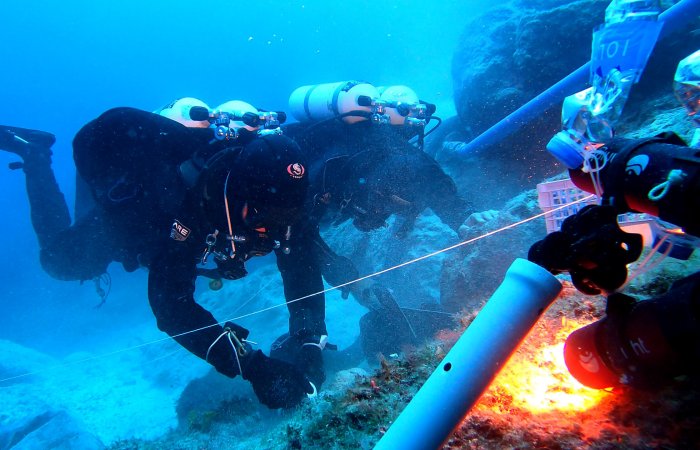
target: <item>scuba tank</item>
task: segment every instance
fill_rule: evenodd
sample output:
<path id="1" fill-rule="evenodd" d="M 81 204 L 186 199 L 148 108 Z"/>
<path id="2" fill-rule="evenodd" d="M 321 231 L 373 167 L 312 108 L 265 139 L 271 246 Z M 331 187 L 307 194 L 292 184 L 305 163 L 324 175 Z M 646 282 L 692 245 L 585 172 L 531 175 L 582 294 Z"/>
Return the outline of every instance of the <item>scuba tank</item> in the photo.
<path id="1" fill-rule="evenodd" d="M 300 122 L 315 122 L 335 118 L 340 118 L 350 124 L 367 120 L 371 112 L 370 105 L 360 105 L 360 97 L 379 98 L 379 93 L 377 88 L 368 83 L 353 81 L 340 82 L 302 86 L 293 91 L 289 99 L 289 108 L 292 115 Z"/>
<path id="2" fill-rule="evenodd" d="M 215 137 L 218 139 L 237 139 L 246 137 L 250 138 L 272 134 L 281 134 L 280 125 L 286 121 L 286 114 L 282 111 L 272 111 L 260 110 L 245 102 L 236 100 L 226 102 L 213 111 L 208 112 L 209 116 L 209 121 L 215 129 Z"/>
<path id="3" fill-rule="evenodd" d="M 348 125 L 368 120 L 373 123 L 401 127 L 406 126 L 422 130 L 430 120 L 437 119 L 439 126 L 440 119 L 432 116 L 436 110 L 435 105 L 420 100 L 415 91 L 404 85 L 384 86 L 377 88 L 367 83 L 353 81 L 303 86 L 293 91 L 289 100 L 289 107 L 293 116 L 301 123 L 322 123 L 336 119 L 341 119 Z"/>
<path id="4" fill-rule="evenodd" d="M 204 108 L 208 110 L 209 108 L 206 103 L 198 99 L 190 97 L 184 97 L 173 101 L 154 112 L 155 113 L 180 123 L 189 128 L 209 128 L 209 121 L 198 116 L 193 118 L 191 112 L 193 108 Z"/>
<path id="5" fill-rule="evenodd" d="M 219 105 L 214 111 L 214 115 L 224 113 L 229 115 L 230 121 L 228 125 L 231 128 L 237 130 L 244 128 L 249 131 L 253 132 L 258 130 L 259 125 L 255 126 L 252 122 L 248 120 L 244 121 L 244 115 L 249 114 L 259 115 L 259 111 L 254 107 L 248 103 L 237 100 L 231 100 Z"/>
<path id="6" fill-rule="evenodd" d="M 381 112 L 384 114 L 384 121 L 392 125 L 403 125 L 424 126 L 436 110 L 435 105 L 421 101 L 415 91 L 407 86 L 399 85 L 393 86 L 381 86 L 376 89 L 379 91 L 379 100 L 375 102 L 373 106 L 377 109 L 382 106 Z"/>
<path id="7" fill-rule="evenodd" d="M 230 100 L 211 110 L 205 105 L 195 105 L 187 111 L 188 117 L 197 122 L 205 122 L 213 133 L 212 145 L 219 140 L 224 145 L 231 147 L 244 146 L 257 137 L 272 134 L 281 134 L 280 124 L 286 121 L 286 113 L 279 111 L 265 111 L 257 109 L 250 104 L 239 100 Z M 196 152 L 179 166 L 180 174 L 187 186 L 191 187 L 195 185 L 206 162 L 220 150 L 222 146 L 210 145 L 209 147 Z"/>

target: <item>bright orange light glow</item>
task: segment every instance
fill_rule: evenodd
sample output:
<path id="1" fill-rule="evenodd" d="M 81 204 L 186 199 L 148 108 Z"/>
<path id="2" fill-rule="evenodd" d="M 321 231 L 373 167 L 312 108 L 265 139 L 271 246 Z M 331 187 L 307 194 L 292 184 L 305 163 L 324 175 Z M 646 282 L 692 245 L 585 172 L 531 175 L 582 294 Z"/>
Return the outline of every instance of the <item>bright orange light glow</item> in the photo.
<path id="1" fill-rule="evenodd" d="M 518 408 L 536 414 L 557 411 L 585 411 L 597 405 L 608 393 L 604 391 L 586 388 L 571 376 L 564 362 L 563 353 L 564 341 L 570 332 L 587 324 L 570 321 L 563 318 L 561 325 L 555 320 L 542 320 L 537 329 L 532 332 L 504 367 L 480 402 L 476 409 L 485 408 L 497 412 Z"/>
<path id="2" fill-rule="evenodd" d="M 671 234 L 681 235 L 685 235 L 685 232 L 680 228 L 669 228 L 665 230 L 665 231 Z"/>

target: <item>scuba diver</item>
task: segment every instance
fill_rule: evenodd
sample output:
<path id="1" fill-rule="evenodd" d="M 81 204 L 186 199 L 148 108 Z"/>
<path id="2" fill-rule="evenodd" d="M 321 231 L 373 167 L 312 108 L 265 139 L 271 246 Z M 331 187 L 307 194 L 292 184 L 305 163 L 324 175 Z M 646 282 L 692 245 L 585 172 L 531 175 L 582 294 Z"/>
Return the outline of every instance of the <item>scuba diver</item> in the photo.
<path id="1" fill-rule="evenodd" d="M 602 293 L 607 295 L 606 315 L 600 320 L 573 332 L 565 344 L 565 361 L 572 375 L 585 385 L 596 388 L 605 388 L 625 386 L 652 390 L 680 375 L 700 375 L 700 271 L 676 281 L 667 292 L 649 299 L 641 300 L 616 291 L 627 281 L 627 265 L 641 257 L 643 236 L 622 231 L 617 222 L 617 215 L 630 212 L 645 213 L 662 220 L 653 222 L 654 249 L 680 259 L 688 259 L 700 240 L 700 223 L 697 212 L 700 208 L 700 154 L 675 134 L 664 133 L 654 137 L 639 139 L 613 138 L 607 142 L 595 142 L 590 139 L 575 143 L 555 137 L 547 148 L 568 168 L 572 181 L 584 191 L 601 194 L 603 204 L 587 206 L 565 220 L 560 231 L 552 233 L 531 247 L 527 258 L 554 273 L 569 272 L 575 287 L 583 293 L 593 295 Z M 700 107 L 700 50 L 679 62 L 674 83 L 674 92 L 698 126 Z M 588 114 L 584 127 L 589 129 L 596 116 Z M 590 138 L 592 133 L 580 135 Z"/>
<path id="2" fill-rule="evenodd" d="M 198 265 L 216 263 L 215 273 L 222 278 L 237 279 L 246 275 L 245 263 L 249 258 L 275 252 L 288 301 L 323 290 L 320 273 L 309 259 L 302 221 L 303 203 L 309 186 L 306 159 L 294 141 L 279 134 L 277 116 L 261 112 L 229 113 L 224 109 L 212 114 L 201 102 L 186 98 L 167 105 L 159 114 L 128 108 L 114 108 L 82 127 L 73 140 L 74 158 L 79 175 L 90 189 L 94 206 L 73 223 L 51 168 L 51 149 L 55 136 L 44 132 L 8 126 L 0 126 L 0 148 L 18 155 L 23 160 L 10 166 L 24 169 L 32 221 L 41 249 L 41 265 L 50 276 L 63 280 L 87 280 L 103 274 L 111 261 L 121 262 L 127 271 L 148 267 L 148 298 L 159 328 L 191 352 L 211 364 L 219 372 L 231 378 L 239 375 L 250 382 L 260 402 L 271 408 L 290 408 L 316 392 L 323 381 L 322 344 L 326 339 L 324 294 L 289 303 L 289 332 L 306 344 L 292 364 L 271 358 L 250 346 L 247 329 L 230 322 L 221 327 L 211 313 L 195 302 L 194 295 Z"/>
<path id="3" fill-rule="evenodd" d="M 444 171 L 437 162 L 422 150 L 426 124 L 433 118 L 435 107 L 419 100 L 414 91 L 405 86 L 375 87 L 368 83 L 350 81 L 300 87 L 291 94 L 289 102 L 290 112 L 299 122 L 283 125 L 284 133 L 295 140 L 309 157 L 310 195 L 308 210 L 312 221 L 321 227 L 336 226 L 350 220 L 357 230 L 365 232 L 387 227 L 387 221 L 392 214 L 398 217 L 393 234 L 400 238 L 406 237 L 414 227 L 415 219 L 428 207 L 446 224 L 457 233 L 472 209 L 466 200 L 461 197 L 454 182 Z M 344 298 L 352 293 L 359 303 L 370 310 L 360 320 L 360 345 L 365 356 L 372 361 L 378 353 L 386 355 L 400 352 L 405 344 L 417 344 L 421 339 L 449 326 L 449 313 L 440 314 L 439 305 L 431 304 L 422 308 L 436 311 L 417 316 L 415 312 L 401 309 L 388 289 L 368 279 L 342 287 Z M 360 273 L 349 259 L 337 254 L 318 238 L 314 247 L 322 264 L 323 276 L 330 285 L 337 286 L 358 278 Z"/>
<path id="4" fill-rule="evenodd" d="M 416 218 L 426 209 L 430 208 L 444 223 L 457 232 L 470 212 L 470 206 L 459 194 L 454 182 L 430 156 L 409 144 L 403 134 L 391 128 L 378 126 L 365 122 L 350 125 L 342 123 L 319 124 L 306 128 L 293 124 L 285 128 L 285 134 L 295 139 L 301 147 L 317 157 L 313 158 L 310 170 L 312 175 L 311 186 L 318 215 L 329 217 L 335 226 L 349 220 L 357 229 L 365 232 L 386 227 L 388 218 L 395 213 L 400 219 L 400 223 L 394 233 L 397 237 L 404 238 L 412 230 Z"/>
<path id="5" fill-rule="evenodd" d="M 305 86 L 297 89 L 290 97 L 290 109 L 299 122 L 285 125 L 285 134 L 295 139 L 311 158 L 312 188 L 316 208 L 320 208 L 320 216 L 335 216 L 332 222 L 337 224 L 350 220 L 359 231 L 368 231 L 386 226 L 386 221 L 393 213 L 401 218 L 401 224 L 395 232 L 398 237 L 405 237 L 411 230 L 418 215 L 429 207 L 446 224 L 457 232 L 472 208 L 459 194 L 455 184 L 434 159 L 422 151 L 426 124 L 434 118 L 435 107 L 419 100 L 414 91 L 405 86 L 375 87 L 367 83 L 344 82 L 325 85 Z M 327 104 L 332 98 L 337 105 L 327 111 L 319 111 L 315 103 Z"/>

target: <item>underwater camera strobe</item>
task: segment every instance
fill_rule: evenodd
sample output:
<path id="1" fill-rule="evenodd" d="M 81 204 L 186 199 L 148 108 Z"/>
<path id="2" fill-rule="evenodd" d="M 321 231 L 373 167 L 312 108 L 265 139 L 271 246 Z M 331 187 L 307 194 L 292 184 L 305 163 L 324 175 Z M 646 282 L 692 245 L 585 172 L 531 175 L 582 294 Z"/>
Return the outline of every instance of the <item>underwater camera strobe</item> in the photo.
<path id="1" fill-rule="evenodd" d="M 598 157 L 602 157 L 606 160 L 600 164 L 599 176 L 605 200 L 623 211 L 632 211 L 648 213 L 665 221 L 682 227 L 685 232 L 700 237 L 700 229 L 696 216 L 700 203 L 700 199 L 697 195 L 700 189 L 700 158 L 696 150 L 685 146 L 685 143 L 673 134 L 664 134 L 653 138 L 637 140 L 615 140 L 598 150 Z M 568 170 L 572 181 L 581 189 L 591 193 L 595 191 L 590 175 L 579 168 Z"/>
<path id="2" fill-rule="evenodd" d="M 565 363 L 571 375 L 583 385 L 596 389 L 605 389 L 621 386 L 621 375 L 611 369 L 602 356 L 606 351 L 600 351 L 597 343 L 599 334 L 605 325 L 605 318 L 572 332 L 567 338 L 564 347 L 564 357 Z"/>
<path id="3" fill-rule="evenodd" d="M 575 331 L 567 338 L 564 349 L 565 362 L 571 374 L 584 385 L 599 389 L 627 386 L 642 389 L 655 388 L 678 375 L 699 373 L 698 343 L 700 339 L 700 318 L 697 311 L 698 296 L 697 289 L 700 273 L 696 273 L 675 283 L 667 293 L 652 299 L 640 301 L 623 294 L 614 294 L 609 297 L 605 317 L 600 320 Z"/>

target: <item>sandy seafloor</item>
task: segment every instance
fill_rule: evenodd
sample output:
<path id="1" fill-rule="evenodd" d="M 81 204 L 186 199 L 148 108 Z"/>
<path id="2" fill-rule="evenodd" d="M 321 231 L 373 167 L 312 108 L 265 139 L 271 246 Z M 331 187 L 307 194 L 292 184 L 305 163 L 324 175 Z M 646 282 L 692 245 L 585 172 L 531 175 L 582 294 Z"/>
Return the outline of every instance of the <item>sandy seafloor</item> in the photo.
<path id="1" fill-rule="evenodd" d="M 154 319 L 139 323 L 116 323 L 112 329 L 107 324 L 72 331 L 75 347 L 83 340 L 85 350 L 56 358 L 10 341 L 0 341 L 0 405 L 0 434 L 6 438 L 15 425 L 44 412 L 66 411 L 106 445 L 131 437 L 147 439 L 157 438 L 178 425 L 176 406 L 182 390 L 191 380 L 206 375 L 211 367 L 189 353 L 157 329 Z M 207 282 L 198 282 L 198 289 L 203 291 L 200 301 L 215 311 L 218 317 L 238 317 L 256 309 L 274 305 L 281 306 L 258 317 L 236 320 L 253 331 L 251 336 L 266 353 L 279 330 L 285 330 L 287 311 L 281 299 L 281 283 L 273 258 L 251 272 L 245 285 L 229 285 L 219 292 L 208 291 Z M 146 272 L 142 271 L 135 274 L 117 274 L 113 282 L 113 289 L 104 305 L 94 309 L 94 316 L 104 317 L 127 308 L 135 315 L 148 305 L 142 298 L 134 299 L 133 292 L 146 291 Z M 352 329 L 358 329 L 359 317 L 365 310 L 353 301 L 341 299 L 336 292 L 328 294 L 328 305 L 338 304 L 328 310 L 329 329 L 342 339 L 333 341 L 343 348 L 353 343 Z M 226 383 L 234 393 L 238 391 L 251 399 L 256 399 L 247 382 L 240 379 L 230 380 L 213 372 L 221 382 Z M 75 282 L 73 294 L 84 296 L 90 306 L 100 304 L 92 284 L 80 285 Z M 51 331 L 36 331 L 50 341 Z M 252 300 L 240 310 L 234 311 L 245 300 Z M 237 302 L 232 305 L 229 297 L 235 295 Z"/>

